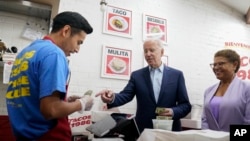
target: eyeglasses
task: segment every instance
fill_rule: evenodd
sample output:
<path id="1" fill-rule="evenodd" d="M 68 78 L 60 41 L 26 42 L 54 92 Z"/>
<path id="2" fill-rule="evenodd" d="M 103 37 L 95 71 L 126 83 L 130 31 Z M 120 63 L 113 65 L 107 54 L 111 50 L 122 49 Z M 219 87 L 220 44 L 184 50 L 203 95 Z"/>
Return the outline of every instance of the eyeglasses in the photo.
<path id="1" fill-rule="evenodd" d="M 217 67 L 221 67 L 225 64 L 229 62 L 219 62 L 217 63 L 211 63 L 210 66 L 211 68 L 215 68 L 217 65 Z"/>

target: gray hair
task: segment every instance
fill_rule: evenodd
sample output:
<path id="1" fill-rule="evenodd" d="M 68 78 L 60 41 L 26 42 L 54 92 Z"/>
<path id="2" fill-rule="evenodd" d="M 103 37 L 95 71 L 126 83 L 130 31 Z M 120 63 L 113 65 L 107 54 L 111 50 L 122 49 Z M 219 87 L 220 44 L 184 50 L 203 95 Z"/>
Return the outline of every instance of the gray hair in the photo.
<path id="1" fill-rule="evenodd" d="M 164 48 L 163 41 L 157 38 L 149 38 L 145 40 L 144 43 L 148 42 L 152 42 L 156 44 L 161 48 Z"/>

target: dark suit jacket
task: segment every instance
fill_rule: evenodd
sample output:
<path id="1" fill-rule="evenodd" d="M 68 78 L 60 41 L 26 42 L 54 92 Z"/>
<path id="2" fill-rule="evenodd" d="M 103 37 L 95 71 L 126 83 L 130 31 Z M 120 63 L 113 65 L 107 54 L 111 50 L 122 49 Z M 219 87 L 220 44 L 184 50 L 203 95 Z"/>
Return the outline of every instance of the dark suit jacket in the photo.
<path id="1" fill-rule="evenodd" d="M 173 120 L 174 120 L 172 130 L 175 131 L 181 131 L 181 124 L 180 119 L 186 116 L 191 110 L 191 104 L 190 104 L 185 84 L 183 73 L 180 71 L 170 67 L 164 66 L 164 70 L 163 75 L 161 88 L 158 102 L 156 103 L 153 92 L 153 88 L 150 76 L 149 68 L 145 67 L 136 71 L 132 72 L 130 79 L 128 83 L 124 89 L 118 94 L 116 94 L 113 104 L 108 104 L 108 108 L 120 106 L 125 104 L 129 102 L 136 96 L 137 104 L 136 119 L 138 127 L 141 133 L 145 128 L 153 128 L 152 119 L 157 118 L 155 113 L 156 107 L 161 107 L 172 108 L 174 113 Z"/>

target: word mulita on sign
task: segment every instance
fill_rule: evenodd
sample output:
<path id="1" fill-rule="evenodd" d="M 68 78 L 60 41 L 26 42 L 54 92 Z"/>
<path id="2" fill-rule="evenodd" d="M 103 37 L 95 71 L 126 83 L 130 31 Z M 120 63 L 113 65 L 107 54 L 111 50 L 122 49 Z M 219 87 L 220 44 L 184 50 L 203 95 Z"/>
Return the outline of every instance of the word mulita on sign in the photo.
<path id="1" fill-rule="evenodd" d="M 118 50 L 108 49 L 108 53 L 111 54 L 123 56 L 128 56 L 129 55 L 127 51 Z"/>
<path id="2" fill-rule="evenodd" d="M 250 133 L 250 125 L 230 125 L 230 141 L 249 141 Z"/>

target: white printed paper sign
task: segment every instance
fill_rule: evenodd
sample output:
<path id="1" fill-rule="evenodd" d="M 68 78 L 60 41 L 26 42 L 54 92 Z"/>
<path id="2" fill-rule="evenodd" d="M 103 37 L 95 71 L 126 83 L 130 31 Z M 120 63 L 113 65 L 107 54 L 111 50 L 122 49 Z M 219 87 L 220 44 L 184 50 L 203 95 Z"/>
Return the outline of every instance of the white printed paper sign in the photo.
<path id="1" fill-rule="evenodd" d="M 81 135 L 85 133 L 89 133 L 88 132 L 85 128 L 92 124 L 91 111 L 86 111 L 82 114 L 81 114 L 77 112 L 74 113 L 68 116 L 68 121 L 70 125 L 71 129 L 73 135 Z"/>

